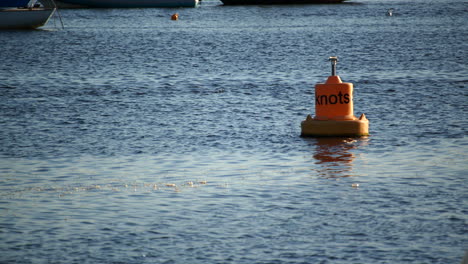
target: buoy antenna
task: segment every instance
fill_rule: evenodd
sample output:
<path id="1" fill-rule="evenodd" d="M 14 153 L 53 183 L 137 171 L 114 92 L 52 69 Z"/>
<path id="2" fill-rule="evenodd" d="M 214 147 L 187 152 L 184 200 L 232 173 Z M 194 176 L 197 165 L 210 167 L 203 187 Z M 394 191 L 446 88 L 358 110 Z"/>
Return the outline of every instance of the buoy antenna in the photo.
<path id="1" fill-rule="evenodd" d="M 332 73 L 331 75 L 334 76 L 336 76 L 336 65 L 338 61 L 338 57 L 336 56 L 331 56 L 333 57 L 329 57 L 329 61 L 331 61 Z"/>

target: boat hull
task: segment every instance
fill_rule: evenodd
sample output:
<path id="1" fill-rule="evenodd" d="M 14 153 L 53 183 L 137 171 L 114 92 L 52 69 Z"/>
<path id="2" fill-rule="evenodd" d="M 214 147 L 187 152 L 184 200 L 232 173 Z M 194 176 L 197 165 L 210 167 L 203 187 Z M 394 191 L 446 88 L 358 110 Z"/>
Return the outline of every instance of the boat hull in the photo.
<path id="1" fill-rule="evenodd" d="M 341 3 L 347 0 L 220 0 L 222 1 L 224 5 L 280 5 L 301 4 L 328 4 Z"/>
<path id="2" fill-rule="evenodd" d="M 88 7 L 105 8 L 141 8 L 164 7 L 194 7 L 198 5 L 198 0 L 60 0 L 60 2 L 76 5 Z"/>
<path id="3" fill-rule="evenodd" d="M 25 8 L 5 9 L 0 11 L 0 29 L 34 29 L 45 25 L 48 21 L 55 11 L 55 9 L 31 8 L 33 9 Z"/>

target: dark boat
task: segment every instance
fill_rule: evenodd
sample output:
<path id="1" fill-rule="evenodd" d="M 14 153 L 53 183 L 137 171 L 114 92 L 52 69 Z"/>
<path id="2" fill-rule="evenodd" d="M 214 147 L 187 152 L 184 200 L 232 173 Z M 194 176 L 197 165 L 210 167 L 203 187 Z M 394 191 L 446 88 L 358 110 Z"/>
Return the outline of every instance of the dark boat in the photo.
<path id="1" fill-rule="evenodd" d="M 73 7 L 83 6 L 86 7 L 109 8 L 143 8 L 166 7 L 197 7 L 199 0 L 60 0 L 59 3 L 64 3 L 72 6 Z"/>
<path id="2" fill-rule="evenodd" d="M 220 0 L 222 1 L 224 5 L 278 5 L 299 4 L 332 4 L 341 3 L 347 0 Z"/>

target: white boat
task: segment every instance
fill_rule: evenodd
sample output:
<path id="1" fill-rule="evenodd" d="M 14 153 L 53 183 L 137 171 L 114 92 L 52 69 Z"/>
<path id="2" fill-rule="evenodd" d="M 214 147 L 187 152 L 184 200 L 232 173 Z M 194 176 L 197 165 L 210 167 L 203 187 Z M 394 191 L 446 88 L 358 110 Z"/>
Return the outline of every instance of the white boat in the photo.
<path id="1" fill-rule="evenodd" d="M 43 6 L 38 4 L 36 0 L 0 0 L 0 29 L 34 29 L 45 25 L 56 10 L 56 8 L 47 8 Z"/>
<path id="2" fill-rule="evenodd" d="M 80 6 L 88 7 L 105 8 L 142 8 L 165 7 L 195 7 L 199 4 L 199 0 L 61 0 L 58 2 Z"/>

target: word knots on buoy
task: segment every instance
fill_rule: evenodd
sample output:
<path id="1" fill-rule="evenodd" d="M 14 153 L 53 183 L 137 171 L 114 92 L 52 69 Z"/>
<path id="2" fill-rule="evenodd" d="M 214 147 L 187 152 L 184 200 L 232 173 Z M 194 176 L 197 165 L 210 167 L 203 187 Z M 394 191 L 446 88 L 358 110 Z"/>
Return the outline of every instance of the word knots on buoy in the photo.
<path id="1" fill-rule="evenodd" d="M 336 75 L 336 65 L 338 61 L 338 57 L 329 57 L 332 65 L 332 74 L 324 84 L 320 83 L 315 85 L 315 116 L 313 119 L 309 114 L 301 124 L 301 136 L 317 137 L 330 136 L 365 136 L 369 135 L 368 129 L 370 123 L 363 113 L 358 119 L 353 112 L 353 83 L 343 83 L 338 75 Z"/>

